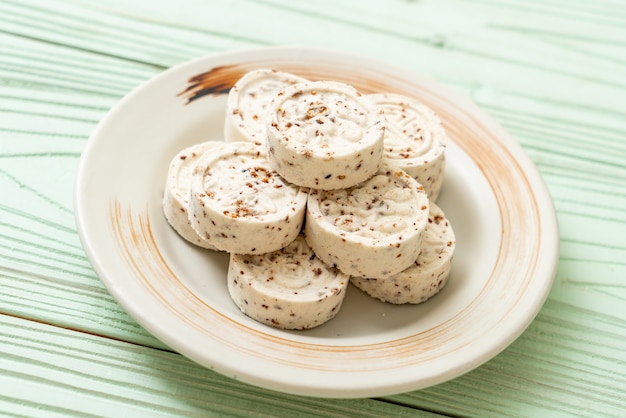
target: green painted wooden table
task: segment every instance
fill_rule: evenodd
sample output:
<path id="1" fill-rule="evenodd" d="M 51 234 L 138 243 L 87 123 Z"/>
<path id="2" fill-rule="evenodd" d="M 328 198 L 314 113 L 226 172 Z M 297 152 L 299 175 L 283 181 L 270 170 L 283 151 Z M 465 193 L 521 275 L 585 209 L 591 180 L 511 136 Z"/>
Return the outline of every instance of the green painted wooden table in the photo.
<path id="1" fill-rule="evenodd" d="M 196 1 L 1 0 L 0 5 L 0 353 L 0 415 L 11 416 L 323 416 L 626 416 L 626 2 L 617 0 L 583 1 L 460 0 L 320 1 L 315 2 L 268 0 Z M 86 259 L 78 238 L 73 212 L 73 190 L 78 160 L 89 136 L 100 119 L 128 91 L 171 66 L 196 57 L 232 49 L 269 45 L 293 45 L 327 47 L 378 58 L 426 75 L 471 99 L 493 116 L 518 140 L 541 172 L 554 200 L 560 227 L 561 256 L 553 288 L 542 310 L 523 335 L 493 360 L 457 379 L 420 391 L 372 399 L 332 400 L 284 395 L 235 381 L 202 367 L 168 349 L 134 322 L 109 295 Z"/>

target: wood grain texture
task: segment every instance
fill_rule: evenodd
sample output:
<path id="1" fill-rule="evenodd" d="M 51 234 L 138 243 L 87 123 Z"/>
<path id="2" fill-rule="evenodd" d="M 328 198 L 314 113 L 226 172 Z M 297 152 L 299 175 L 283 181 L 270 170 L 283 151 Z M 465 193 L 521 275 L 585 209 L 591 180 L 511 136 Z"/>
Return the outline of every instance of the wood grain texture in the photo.
<path id="1" fill-rule="evenodd" d="M 0 411 L 9 411 L 16 415 L 67 416 L 205 416 L 209 415 L 230 416 L 278 416 L 291 417 L 298 414 L 325 417 L 359 416 L 364 417 L 393 416 L 413 416 L 413 411 L 398 405 L 370 400 L 332 400 L 300 397 L 278 394 L 224 377 L 197 365 L 177 354 L 109 339 L 101 338 L 0 314 L 0 369 L 3 383 L 0 398 Z M 423 411 L 422 416 L 437 416 Z"/>
<path id="2" fill-rule="evenodd" d="M 503 353 L 481 367 L 456 380 L 425 390 L 397 396 L 390 399 L 408 404 L 421 405 L 427 404 L 433 410 L 440 410 L 452 415 L 493 416 L 620 416 L 624 410 L 623 388 L 626 384 L 626 374 L 621 360 L 623 348 L 623 320 L 603 316 L 596 312 L 585 312 L 573 306 L 549 300 L 538 317 L 523 335 Z M 589 328 L 594 328 L 592 340 L 589 334 Z"/>
<path id="3" fill-rule="evenodd" d="M 626 408 L 626 191 L 626 2 L 609 0 L 595 1 L 435 0 L 385 2 L 245 0 L 227 2 L 182 0 L 175 2 L 69 0 L 49 2 L 1 0 L 0 5 L 0 303 L 0 388 L 0 409 L 16 415 L 139 414 L 192 415 L 206 413 L 233 415 L 284 414 L 297 411 L 332 416 L 432 411 L 457 416 L 622 416 Z M 73 214 L 73 182 L 81 151 L 100 118 L 128 91 L 166 68 L 201 55 L 238 48 L 283 44 L 333 48 L 372 56 L 423 73 L 472 99 L 506 128 L 520 142 L 540 170 L 553 197 L 560 226 L 562 256 L 550 298 L 530 328 L 504 352 L 475 371 L 453 381 L 421 391 L 375 400 L 328 402 L 268 393 L 230 380 L 195 365 L 173 353 L 137 325 L 108 294 L 87 261 L 76 233 Z"/>

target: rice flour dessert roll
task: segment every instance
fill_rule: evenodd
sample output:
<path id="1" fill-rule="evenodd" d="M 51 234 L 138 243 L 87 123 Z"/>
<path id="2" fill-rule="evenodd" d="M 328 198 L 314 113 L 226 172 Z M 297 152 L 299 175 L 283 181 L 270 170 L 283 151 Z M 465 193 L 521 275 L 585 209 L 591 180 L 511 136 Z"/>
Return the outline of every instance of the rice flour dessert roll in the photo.
<path id="1" fill-rule="evenodd" d="M 355 286 L 374 298 L 394 304 L 418 304 L 427 300 L 436 294 L 447 284 L 451 268 L 456 242 L 452 226 L 441 209 L 431 202 L 430 212 L 420 254 L 412 265 L 404 271 L 384 279 L 373 279 L 352 277 L 351 281 Z"/>
<path id="2" fill-rule="evenodd" d="M 199 236 L 191 226 L 188 217 L 189 198 L 192 173 L 199 158 L 206 152 L 210 150 L 215 149 L 224 143 L 215 141 L 209 141 L 188 147 L 180 151 L 170 162 L 162 203 L 164 215 L 171 226 L 181 237 L 194 244 L 200 247 L 213 250 L 217 248 L 205 237 Z"/>
<path id="3" fill-rule="evenodd" d="M 297 237 L 301 229 L 304 217 L 308 191 L 285 181 L 269 166 L 263 148 L 247 142 L 229 142 L 212 152 L 205 153 L 198 163 L 192 175 L 188 215 L 191 225 L 199 235 L 206 238 L 218 249 L 232 253 L 249 254 L 260 254 L 277 250 L 283 248 Z"/>
<path id="4" fill-rule="evenodd" d="M 422 238 L 428 219 L 429 201 L 420 184 L 402 170 L 384 165 L 373 177 L 353 188 L 327 191 L 311 189 L 309 194 L 304 232 L 306 240 L 318 257 L 331 266 L 336 267 L 350 276 L 379 278 L 384 278 L 400 272 L 409 267 L 418 256 L 421 246 Z"/>
<path id="5" fill-rule="evenodd" d="M 317 258 L 301 235 L 282 250 L 261 255 L 243 255 L 231 254 L 228 272 L 228 287 L 231 298 L 244 314 L 264 324 L 283 329 L 305 329 L 318 326 L 333 318 L 340 311 L 350 278 L 336 269 L 327 266 Z"/>
<path id="6" fill-rule="evenodd" d="M 445 153 L 447 137 L 441 121 L 434 111 L 414 98 L 396 94 L 374 94 L 372 97 L 385 114 L 386 122 L 384 159 L 387 163 L 404 170 L 422 184 L 432 202 L 437 200 L 443 181 L 445 165 Z"/>
<path id="7" fill-rule="evenodd" d="M 342 83 L 327 81 L 297 83 L 280 91 L 268 107 L 267 120 L 267 153 L 271 166 L 282 176 L 290 182 L 301 186 L 327 190 L 351 187 L 371 177 L 378 169 L 382 161 L 385 124 L 384 114 L 367 95 L 363 95 L 352 87 Z"/>
<path id="8" fill-rule="evenodd" d="M 265 114 L 269 103 L 278 92 L 289 85 L 307 81 L 303 78 L 290 73 L 267 69 L 259 69 L 248 72 L 231 88 L 228 95 L 225 122 L 225 138 L 226 142 L 239 141 L 249 141 L 261 146 L 265 143 Z"/>

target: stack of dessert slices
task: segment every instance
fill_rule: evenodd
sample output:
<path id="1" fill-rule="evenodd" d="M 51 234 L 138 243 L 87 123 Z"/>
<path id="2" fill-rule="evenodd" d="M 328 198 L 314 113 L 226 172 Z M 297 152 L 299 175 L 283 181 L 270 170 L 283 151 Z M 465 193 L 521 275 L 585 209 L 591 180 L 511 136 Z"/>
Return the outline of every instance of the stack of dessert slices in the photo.
<path id="1" fill-rule="evenodd" d="M 183 238 L 200 247 L 230 253 L 228 288 L 233 301 L 243 313 L 262 323 L 284 329 L 305 329 L 323 324 L 339 313 L 349 282 L 376 299 L 395 304 L 418 304 L 433 296 L 447 283 L 455 246 L 454 232 L 444 213 L 435 203 L 442 185 L 445 162 L 446 135 L 437 114 L 415 99 L 396 94 L 362 94 L 347 84 L 331 81 L 310 81 L 289 73 L 261 69 L 249 72 L 230 90 L 227 103 L 224 142 L 209 141 L 186 148 L 176 155 L 170 164 L 163 201 L 163 209 L 168 222 Z"/>

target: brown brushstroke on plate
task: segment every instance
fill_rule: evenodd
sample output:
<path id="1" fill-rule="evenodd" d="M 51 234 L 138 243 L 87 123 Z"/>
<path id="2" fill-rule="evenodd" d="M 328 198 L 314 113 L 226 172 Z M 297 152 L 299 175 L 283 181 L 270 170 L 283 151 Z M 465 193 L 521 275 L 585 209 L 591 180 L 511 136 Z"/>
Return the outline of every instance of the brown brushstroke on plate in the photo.
<path id="1" fill-rule="evenodd" d="M 236 65 L 228 65 L 215 67 L 205 72 L 196 75 L 188 79 L 188 87 L 176 96 L 188 98 L 186 104 L 188 104 L 207 95 L 216 95 L 227 94 L 233 86 L 248 70 Z"/>
<path id="2" fill-rule="evenodd" d="M 237 81 L 248 72 L 255 69 L 266 68 L 292 73 L 312 81 L 323 80 L 333 80 L 351 84 L 365 94 L 388 91 L 384 84 L 366 77 L 360 77 L 355 74 L 347 75 L 338 74 L 332 71 L 324 71 L 297 64 L 290 63 L 267 65 L 261 63 L 245 65 L 241 64 L 226 65 L 218 66 L 189 78 L 187 88 L 176 95 L 187 99 L 185 104 L 189 104 L 205 96 L 227 94 Z"/>

